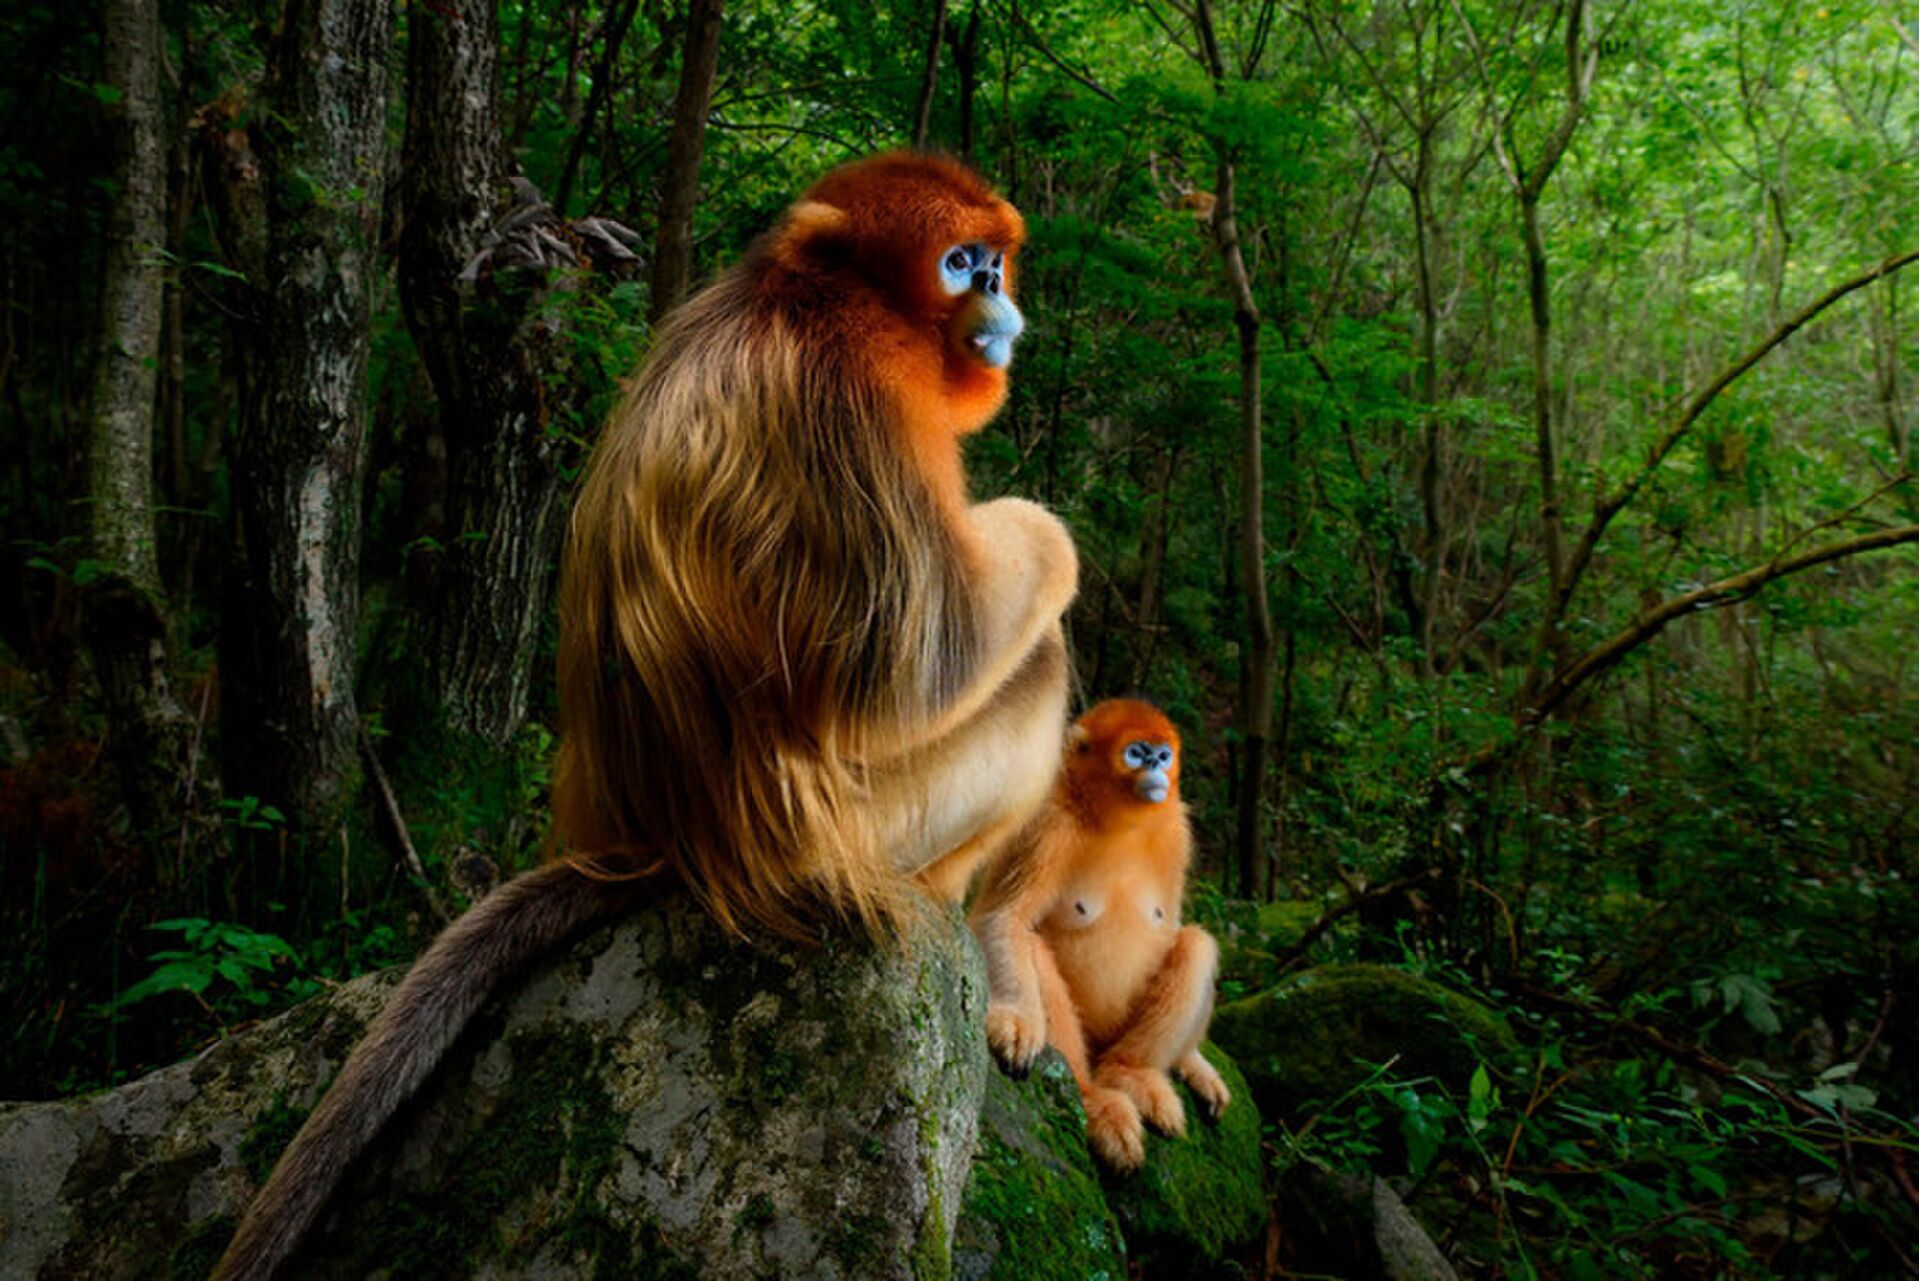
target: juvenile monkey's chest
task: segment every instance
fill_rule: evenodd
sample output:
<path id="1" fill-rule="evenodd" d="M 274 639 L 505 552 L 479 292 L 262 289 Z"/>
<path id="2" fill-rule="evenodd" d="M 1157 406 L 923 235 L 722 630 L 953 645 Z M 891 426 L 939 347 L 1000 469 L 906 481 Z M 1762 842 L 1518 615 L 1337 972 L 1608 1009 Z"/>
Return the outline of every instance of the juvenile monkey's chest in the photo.
<path id="1" fill-rule="evenodd" d="M 1116 843 L 1103 849 L 1098 859 L 1076 861 L 1050 911 L 1040 920 L 1039 931 L 1049 944 L 1090 1037 L 1097 1042 L 1111 1039 L 1124 1025 L 1133 1004 L 1164 961 L 1179 928 L 1179 884 L 1170 884 L 1144 853 Z"/>

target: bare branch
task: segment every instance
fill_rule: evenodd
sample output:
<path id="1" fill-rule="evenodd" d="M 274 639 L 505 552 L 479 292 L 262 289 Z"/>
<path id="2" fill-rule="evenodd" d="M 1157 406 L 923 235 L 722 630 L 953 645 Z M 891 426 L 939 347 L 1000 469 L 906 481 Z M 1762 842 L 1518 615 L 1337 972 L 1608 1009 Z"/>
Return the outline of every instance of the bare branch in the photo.
<path id="1" fill-rule="evenodd" d="M 1661 602 L 1643 611 L 1629 626 L 1592 649 L 1550 680 L 1523 715 L 1525 721 L 1536 724 L 1555 713 L 1580 687 L 1617 664 L 1676 619 L 1706 609 L 1722 607 L 1745 600 L 1772 581 L 1821 564 L 1920 538 L 1920 526 L 1877 530 L 1838 542 L 1826 544 L 1790 557 L 1782 553 L 1769 562 Z"/>

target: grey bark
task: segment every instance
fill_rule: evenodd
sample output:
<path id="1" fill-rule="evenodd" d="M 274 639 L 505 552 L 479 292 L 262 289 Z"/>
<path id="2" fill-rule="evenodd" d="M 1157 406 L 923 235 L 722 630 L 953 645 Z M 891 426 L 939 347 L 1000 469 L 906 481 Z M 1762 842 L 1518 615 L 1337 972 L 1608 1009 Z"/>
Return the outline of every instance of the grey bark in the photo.
<path id="1" fill-rule="evenodd" d="M 376 233 L 381 206 L 392 21 L 390 0 L 292 0 L 276 42 L 253 149 L 259 160 L 267 230 L 249 319 L 235 329 L 251 369 L 235 463 L 236 562 L 231 571 L 221 643 L 223 736 L 228 792 L 274 802 L 314 828 L 330 828 L 358 786 L 354 689 L 361 489 L 366 451 L 366 378 L 370 296 L 381 268 Z"/>
<path id="2" fill-rule="evenodd" d="M 113 207 L 102 290 L 99 350 L 94 372 L 89 463 L 93 555 L 134 589 L 156 596 L 160 590 L 152 500 L 153 431 L 164 278 L 165 151 L 159 78 L 160 20 L 154 0 L 108 0 L 104 14 L 103 75 L 120 98 L 104 106 L 119 151 L 116 176 L 121 191 Z"/>
<path id="3" fill-rule="evenodd" d="M 717 62 L 722 23 L 723 0 L 690 0 L 685 44 L 663 188 L 650 295 L 651 316 L 656 322 L 686 295 L 691 277 L 692 249 L 692 216 L 698 193 L 699 172 Z"/>
<path id="4" fill-rule="evenodd" d="M 493 0 L 450 0 L 409 9 L 408 119 L 401 196 L 404 215 L 399 274 L 405 319 L 433 383 L 446 455 L 446 538 L 419 581 L 418 622 L 429 683 L 428 702 L 452 729 L 501 745 L 511 739 L 526 715 L 539 632 L 549 598 L 562 518 L 559 442 L 551 431 L 548 379 L 566 357 L 560 319 L 544 306 L 549 278 L 545 270 L 496 270 L 481 281 L 469 268 L 491 230 L 528 195 L 516 196 L 500 108 L 497 17 Z"/>
<path id="5" fill-rule="evenodd" d="M 169 638 L 158 561 L 152 483 L 157 381 L 164 295 L 168 155 L 160 79 L 163 34 L 155 0 L 109 0 L 104 13 L 103 76 L 120 96 L 105 106 L 116 148 L 118 192 L 111 214 L 90 410 L 88 491 L 91 556 L 100 568 L 83 597 L 83 630 L 107 714 L 115 772 L 137 829 L 153 837 L 155 849 L 171 845 L 194 809 L 212 807 L 204 789 L 181 781 L 208 777 L 190 766 L 195 749 L 194 721 L 171 690 Z"/>

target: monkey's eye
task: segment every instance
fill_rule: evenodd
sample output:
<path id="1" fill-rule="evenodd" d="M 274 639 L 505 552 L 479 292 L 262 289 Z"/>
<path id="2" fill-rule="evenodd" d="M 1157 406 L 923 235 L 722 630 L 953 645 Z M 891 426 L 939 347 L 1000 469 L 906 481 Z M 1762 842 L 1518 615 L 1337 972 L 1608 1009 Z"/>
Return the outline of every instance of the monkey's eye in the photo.
<path id="1" fill-rule="evenodd" d="M 958 296 L 973 287 L 976 265 L 986 256 L 982 246 L 970 244 L 952 247 L 943 256 L 940 266 L 941 283 L 944 290 L 951 296 Z"/>
<path id="2" fill-rule="evenodd" d="M 1123 759 L 1128 766 L 1136 769 L 1145 767 L 1150 761 L 1152 754 L 1148 745 L 1142 742 L 1136 742 L 1128 745 L 1124 750 Z"/>

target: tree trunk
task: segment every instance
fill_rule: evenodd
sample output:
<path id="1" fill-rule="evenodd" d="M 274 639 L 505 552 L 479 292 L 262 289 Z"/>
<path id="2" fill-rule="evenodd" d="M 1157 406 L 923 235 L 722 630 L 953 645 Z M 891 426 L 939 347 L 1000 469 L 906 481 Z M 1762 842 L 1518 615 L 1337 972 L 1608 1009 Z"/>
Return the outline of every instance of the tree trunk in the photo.
<path id="1" fill-rule="evenodd" d="M 1241 893 L 1252 895 L 1262 844 L 1261 815 L 1272 714 L 1275 654 L 1275 632 L 1268 600 L 1264 556 L 1262 417 L 1260 350 L 1260 319 L 1239 239 L 1234 202 L 1235 169 L 1223 147 L 1219 151 L 1214 229 L 1233 301 L 1239 351 L 1240 418 L 1240 566 L 1248 628 L 1247 650 L 1242 660 L 1247 674 L 1243 715 L 1242 781 L 1238 793 L 1236 848 Z"/>
<path id="2" fill-rule="evenodd" d="M 652 277 L 650 305 L 652 319 L 657 322 L 686 295 L 691 277 L 692 216 L 697 194 L 706 123 L 716 71 L 724 0 L 690 0 L 685 44 L 664 182 Z"/>
<path id="3" fill-rule="evenodd" d="M 1227 142 L 1216 139 L 1216 201 L 1211 225 L 1233 303 L 1239 351 L 1240 433 L 1240 510 L 1239 557 L 1249 636 L 1243 660 L 1243 744 L 1237 802 L 1236 860 L 1240 893 L 1253 896 L 1262 848 L 1261 817 L 1272 716 L 1276 639 L 1268 597 L 1264 558 L 1263 482 L 1263 439 L 1260 352 L 1260 318 L 1239 236 L 1235 195 L 1236 170 Z M 1225 92 L 1226 68 L 1206 0 L 1197 0 L 1191 16 L 1203 63 L 1218 92 Z"/>
<path id="4" fill-rule="evenodd" d="M 361 491 L 366 449 L 365 419 L 370 293 L 381 267 L 378 250 L 392 18 L 389 0 L 293 0 L 286 9 L 255 129 L 268 224 L 253 321 L 237 328 L 253 369 L 234 466 L 237 561 L 230 573 L 221 648 L 223 734 L 228 792 L 282 806 L 310 831 L 330 830 L 357 790 L 355 671 Z"/>
<path id="5" fill-rule="evenodd" d="M 1420 646 L 1420 670 L 1430 680 L 1435 674 L 1435 618 L 1445 565 L 1448 539 L 1442 484 L 1445 456 L 1445 434 L 1437 400 L 1437 307 L 1433 293 L 1430 236 L 1429 185 L 1432 167 L 1432 138 L 1430 126 L 1419 137 L 1417 162 L 1409 191 L 1415 228 L 1417 300 L 1421 316 L 1420 348 L 1416 392 L 1424 425 L 1424 453 L 1419 478 L 1424 525 L 1424 568 L 1417 617 L 1408 620 Z"/>
<path id="6" fill-rule="evenodd" d="M 911 138 L 913 148 L 925 148 L 929 130 L 932 105 L 936 90 L 941 44 L 945 30 L 946 0 L 934 0 L 931 29 L 924 57 L 920 88 Z"/>
<path id="7" fill-rule="evenodd" d="M 618 53 L 638 8 L 638 0 L 628 0 L 611 19 L 603 39 L 603 48 L 585 110 L 577 125 L 555 191 L 553 206 L 561 218 L 565 218 L 577 172 L 595 121 L 610 94 Z M 485 92 L 484 114 L 489 118 L 488 146 L 499 131 L 498 16 L 492 6 L 486 6 L 485 22 L 496 38 L 481 52 L 470 34 L 440 37 L 442 46 L 459 45 L 470 47 L 492 68 L 484 87 L 473 74 L 455 67 L 447 69 L 456 77 Z M 464 3 L 455 8 L 442 7 L 447 12 L 469 12 L 476 6 Z M 413 115 L 409 110 L 409 147 L 413 146 Z M 478 102 L 466 105 L 470 113 L 478 114 L 483 110 Z M 457 110 L 457 103 L 440 108 L 441 114 Z M 416 97 L 410 82 L 409 95 L 410 104 Z"/>
<path id="8" fill-rule="evenodd" d="M 976 138 L 974 103 L 978 80 L 978 56 L 980 25 L 980 8 L 976 2 L 964 28 L 948 28 L 947 37 L 954 60 L 958 83 L 959 117 L 959 153 L 963 161 L 972 165 Z"/>
<path id="9" fill-rule="evenodd" d="M 405 317 L 435 389 L 447 463 L 447 535 L 424 584 L 419 619 L 432 705 L 448 727 L 498 745 L 509 741 L 524 719 L 562 518 L 558 446 L 549 431 L 546 375 L 562 354 L 563 339 L 554 317 L 543 307 L 544 273 L 498 271 L 478 290 L 459 279 L 490 230 L 516 200 L 500 115 L 497 18 L 493 0 L 448 0 L 448 4 L 409 9 L 409 72 L 399 276 Z"/>
<path id="10" fill-rule="evenodd" d="M 136 827 L 159 847 L 172 839 L 200 799 L 181 780 L 206 777 L 191 767 L 194 723 L 171 691 L 168 631 L 158 564 L 152 487 L 153 439 L 163 300 L 167 153 L 160 86 L 161 24 L 155 0 L 108 0 L 104 15 L 104 79 L 120 96 L 105 106 L 116 148 L 118 195 L 113 207 L 103 279 L 89 427 L 88 474 L 91 556 L 102 567 L 84 593 L 83 631 L 106 709 L 116 773 Z"/>
<path id="11" fill-rule="evenodd" d="M 1527 265 L 1531 332 L 1533 412 L 1541 502 L 1541 527 L 1548 572 L 1549 598 L 1555 601 L 1560 597 L 1565 573 L 1555 445 L 1551 416 L 1549 279 L 1545 247 L 1540 227 L 1538 199 L 1521 195 L 1523 233 Z M 1550 641 L 1550 652 L 1557 648 L 1557 641 Z"/>
<path id="12" fill-rule="evenodd" d="M 1179 450 L 1176 445 L 1160 450 L 1155 465 L 1154 493 L 1142 532 L 1140 548 L 1141 569 L 1137 600 L 1134 613 L 1137 634 L 1134 646 L 1130 684 L 1135 689 L 1149 688 L 1151 670 L 1161 630 L 1160 619 L 1165 562 L 1170 528 L 1171 493 Z"/>

